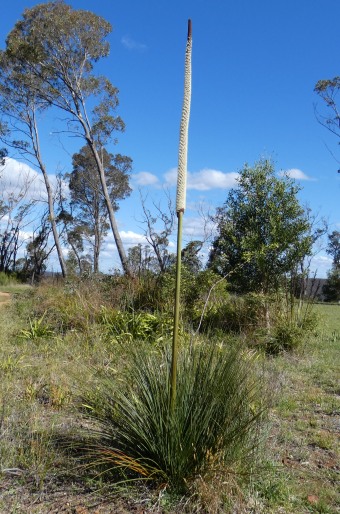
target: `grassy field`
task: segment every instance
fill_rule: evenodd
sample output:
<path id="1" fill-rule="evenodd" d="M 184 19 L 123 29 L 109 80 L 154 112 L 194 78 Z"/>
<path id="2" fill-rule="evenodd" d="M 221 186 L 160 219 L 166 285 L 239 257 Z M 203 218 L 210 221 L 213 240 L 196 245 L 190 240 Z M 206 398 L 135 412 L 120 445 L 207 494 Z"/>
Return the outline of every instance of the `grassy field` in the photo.
<path id="1" fill-rule="evenodd" d="M 278 356 L 269 363 L 274 382 L 278 388 L 277 402 L 272 411 L 274 426 L 272 437 L 272 454 L 281 465 L 278 480 L 269 490 L 268 501 L 274 508 L 274 512 L 318 512 L 331 513 L 340 512 L 340 375 L 340 307 L 336 305 L 315 305 L 320 318 L 318 334 L 297 354 L 286 354 Z"/>
<path id="2" fill-rule="evenodd" d="M 34 308 L 42 299 L 38 293 L 27 287 L 0 287 L 1 292 L 10 292 L 12 300 L 0 305 L 0 512 L 4 514 L 19 513 L 111 513 L 181 512 L 290 513 L 340 513 L 340 450 L 339 446 L 340 422 L 340 305 L 315 305 L 319 318 L 319 329 L 311 339 L 295 353 L 284 353 L 274 357 L 261 357 L 261 364 L 268 383 L 271 400 L 270 421 L 263 469 L 244 490 L 229 487 L 223 479 L 212 477 L 211 483 L 203 482 L 199 488 L 199 500 L 196 492 L 190 497 L 174 497 L 165 489 L 150 489 L 140 484 L 133 486 L 123 485 L 115 489 L 88 470 L 78 466 L 78 461 L 61 441 L 68 440 L 81 421 L 73 407 L 79 385 L 92 380 L 87 374 L 88 367 L 123 369 L 125 365 L 121 355 L 114 348 L 108 349 L 97 326 L 77 308 L 77 325 L 55 332 L 49 314 L 33 317 Z M 225 488 L 230 503 L 219 504 L 221 489 Z"/>

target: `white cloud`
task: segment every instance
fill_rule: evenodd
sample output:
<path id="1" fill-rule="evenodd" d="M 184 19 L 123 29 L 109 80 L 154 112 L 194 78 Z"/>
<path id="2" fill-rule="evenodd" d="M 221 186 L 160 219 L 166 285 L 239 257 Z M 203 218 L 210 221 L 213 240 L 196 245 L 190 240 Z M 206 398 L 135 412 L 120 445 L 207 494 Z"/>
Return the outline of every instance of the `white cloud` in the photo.
<path id="1" fill-rule="evenodd" d="M 32 239 L 33 235 L 33 230 L 27 231 L 29 230 L 20 230 L 19 233 L 19 239 L 22 241 L 27 241 L 31 239 Z"/>
<path id="2" fill-rule="evenodd" d="M 159 184 L 159 180 L 157 176 L 149 172 L 144 171 L 133 175 L 133 178 L 136 183 L 137 184 L 141 186 L 148 186 L 153 185 L 155 186 Z"/>
<path id="3" fill-rule="evenodd" d="M 285 171 L 282 171 L 278 174 L 281 176 L 287 175 L 288 177 L 299 180 L 302 180 L 313 181 L 317 179 L 312 178 L 305 174 L 302 170 L 293 168 Z"/>
<path id="4" fill-rule="evenodd" d="M 333 262 L 332 258 L 328 256 L 324 255 L 318 255 L 312 258 L 314 263 L 318 263 L 321 265 L 326 266 L 324 265 L 331 267 Z"/>
<path id="5" fill-rule="evenodd" d="M 209 221 L 205 224 L 204 220 L 200 217 L 185 217 L 183 224 L 183 232 L 184 236 L 189 236 L 193 239 L 200 239 L 204 238 L 213 231 L 214 225 L 212 221 Z"/>
<path id="6" fill-rule="evenodd" d="M 125 48 L 129 49 L 130 50 L 145 51 L 147 48 L 148 47 L 144 44 L 140 43 L 136 41 L 130 37 L 126 35 L 121 38 L 121 42 Z"/>
<path id="7" fill-rule="evenodd" d="M 205 168 L 197 172 L 188 172 L 187 183 L 187 189 L 202 191 L 205 191 L 213 189 L 226 189 L 236 185 L 236 180 L 238 177 L 238 173 L 233 172 L 227 173 L 217 170 Z M 172 186 L 177 183 L 177 168 L 173 168 L 164 174 L 167 185 Z"/>
<path id="8" fill-rule="evenodd" d="M 146 240 L 144 235 L 130 230 L 127 231 L 121 230 L 119 231 L 122 242 L 124 246 L 134 246 L 140 244 L 146 244 Z M 103 257 L 112 256 L 117 250 L 116 244 L 113 235 L 110 231 L 105 240 L 105 244 L 102 253 Z"/>
<path id="9" fill-rule="evenodd" d="M 234 172 L 228 173 L 224 173 L 220 171 L 211 169 L 204 169 L 200 171 L 195 173 L 189 173 L 188 180 L 188 189 L 205 190 L 213 189 L 217 188 L 224 189 L 232 187 L 236 184 L 236 180 L 238 176 L 238 174 Z"/>
<path id="10" fill-rule="evenodd" d="M 326 278 L 327 276 L 327 272 L 331 269 L 332 265 L 332 258 L 326 255 L 319 254 L 315 256 L 314 256 L 312 260 L 311 259 L 310 269 L 311 273 L 317 272 L 316 273 L 317 277 L 320 278 Z"/>
<path id="11" fill-rule="evenodd" d="M 36 185 L 35 182 L 38 182 L 38 173 L 26 164 L 11 158 L 6 158 L 4 167 L 0 169 L 0 174 L 2 194 L 6 197 L 10 195 L 16 196 L 23 192 L 27 189 L 32 195 L 32 191 L 36 189 Z"/>
<path id="12" fill-rule="evenodd" d="M 125 231 L 123 230 L 119 232 L 123 243 L 128 244 L 136 245 L 140 243 L 142 244 L 147 242 L 146 241 L 145 236 L 142 234 L 137 233 L 131 230 Z"/>
<path id="13" fill-rule="evenodd" d="M 177 168 L 172 168 L 164 174 L 164 177 L 167 185 L 170 186 L 175 186 L 177 183 Z"/>
<path id="14" fill-rule="evenodd" d="M 46 200 L 47 196 L 45 185 L 41 174 L 39 173 L 27 164 L 11 158 L 6 158 L 4 167 L 0 169 L 0 174 L 1 188 L 3 196 L 8 198 L 9 195 L 17 196 L 26 192 L 25 198 L 33 200 Z M 56 184 L 56 175 L 49 175 L 50 182 L 53 188 Z"/>

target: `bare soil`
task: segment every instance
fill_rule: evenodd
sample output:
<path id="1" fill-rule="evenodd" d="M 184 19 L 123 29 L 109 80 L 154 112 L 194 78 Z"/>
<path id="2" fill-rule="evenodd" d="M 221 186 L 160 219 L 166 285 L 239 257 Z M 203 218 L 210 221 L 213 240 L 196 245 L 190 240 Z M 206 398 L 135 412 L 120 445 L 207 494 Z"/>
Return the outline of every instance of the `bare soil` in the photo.
<path id="1" fill-rule="evenodd" d="M 10 514 L 14 513 L 27 514 L 113 514 L 126 514 L 130 513 L 137 514 L 143 514 L 150 511 L 145 509 L 143 505 L 119 498 L 107 498 L 99 497 L 95 494 L 84 491 L 72 491 L 72 487 L 52 487 L 45 491 L 34 492 L 27 486 L 20 485 L 18 481 L 9 479 L 2 482 L 0 489 L 0 514 Z"/>
<path id="2" fill-rule="evenodd" d="M 3 292 L 0 291 L 0 305 L 4 304 L 9 302 L 10 298 L 11 297 L 9 293 Z"/>

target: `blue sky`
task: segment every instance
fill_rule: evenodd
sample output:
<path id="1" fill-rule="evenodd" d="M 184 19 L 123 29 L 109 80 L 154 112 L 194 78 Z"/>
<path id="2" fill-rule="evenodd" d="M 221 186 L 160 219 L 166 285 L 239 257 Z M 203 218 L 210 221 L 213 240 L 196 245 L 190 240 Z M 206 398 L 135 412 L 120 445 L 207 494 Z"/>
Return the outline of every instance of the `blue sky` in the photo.
<path id="1" fill-rule="evenodd" d="M 112 22 L 113 31 L 109 39 L 111 47 L 110 56 L 96 66 L 98 73 L 105 74 L 120 91 L 119 113 L 126 124 L 126 132 L 120 135 L 118 145 L 108 149 L 129 155 L 133 160 L 133 195 L 121 204 L 117 217 L 124 242 L 128 245 L 143 241 L 138 187 L 151 200 L 164 201 L 162 186 L 168 187 L 171 194 L 175 194 L 174 171 L 177 165 L 178 139 L 183 92 L 184 53 L 188 18 L 192 19 L 193 30 L 192 79 L 192 98 L 189 136 L 187 212 L 184 221 L 185 240 L 198 239 L 203 225 L 196 208 L 200 204 L 212 211 L 226 200 L 228 188 L 234 185 L 235 175 L 245 162 L 251 164 L 263 156 L 272 158 L 278 171 L 290 169 L 303 189 L 299 196 L 301 203 L 309 205 L 315 213 L 328 219 L 330 230 L 340 229 L 340 176 L 337 172 L 340 158 L 338 140 L 317 122 L 314 108 L 324 109 L 322 103 L 313 91 L 317 80 L 339 75 L 339 32 L 340 4 L 339 0 L 173 0 L 136 0 L 98 1 L 75 0 L 69 3 L 74 7 L 90 10 Z M 6 0 L 0 22 L 1 46 L 25 8 L 37 5 L 36 1 Z M 57 138 L 44 137 L 45 153 L 52 175 L 58 168 L 67 170 L 70 165 L 70 156 L 61 149 Z M 113 268 L 119 263 L 109 236 L 104 252 L 103 268 Z M 313 262 L 323 277 L 331 262 L 322 249 Z"/>

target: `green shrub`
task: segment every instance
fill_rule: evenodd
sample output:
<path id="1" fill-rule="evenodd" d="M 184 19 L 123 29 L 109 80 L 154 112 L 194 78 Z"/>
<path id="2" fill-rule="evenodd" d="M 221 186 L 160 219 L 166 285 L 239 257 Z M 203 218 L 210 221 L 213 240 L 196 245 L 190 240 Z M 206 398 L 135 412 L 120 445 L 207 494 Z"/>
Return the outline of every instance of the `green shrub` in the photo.
<path id="1" fill-rule="evenodd" d="M 0 286 L 5 286 L 18 284 L 18 281 L 15 274 L 8 274 L 4 272 L 1 271 L 0 274 Z"/>
<path id="2" fill-rule="evenodd" d="M 211 331 L 212 329 L 222 331 L 226 333 L 247 334 L 252 334 L 258 328 L 263 326 L 264 322 L 264 300 L 263 296 L 254 294 L 249 294 L 243 296 L 231 295 L 218 302 L 209 310 L 207 310 L 204 316 L 202 326 L 203 331 L 207 330 Z"/>
<path id="3" fill-rule="evenodd" d="M 197 475 L 205 473 L 222 466 L 232 474 L 250 474 L 255 463 L 261 439 L 260 435 L 265 407 L 265 403 L 259 378 L 255 376 L 253 353 L 235 348 L 218 347 L 209 344 L 195 347 L 190 350 L 181 349 L 178 365 L 177 392 L 175 410 L 170 415 L 169 402 L 170 398 L 169 389 L 170 363 L 169 355 L 147 352 L 140 347 L 133 355 L 130 372 L 123 381 L 109 370 L 97 377 L 97 387 L 82 394 L 84 416 L 92 421 L 86 424 L 93 433 L 93 443 L 89 445 L 87 457 L 94 466 L 104 466 L 107 471 L 122 471 L 130 480 L 134 476 L 167 484 L 178 491 L 186 488 Z"/>
<path id="4" fill-rule="evenodd" d="M 313 309 L 313 302 L 305 301 L 300 301 L 290 298 L 288 298 L 284 295 L 277 295 L 271 306 L 271 323 L 270 330 L 265 333 L 263 338 L 260 342 L 268 353 L 275 354 L 285 351 L 293 351 L 303 345 L 316 330 L 318 325 L 318 317 L 316 313 Z"/>
<path id="5" fill-rule="evenodd" d="M 251 293 L 243 296 L 231 295 L 215 307 L 205 313 L 201 327 L 203 332 L 233 334 L 240 334 L 249 344 L 263 349 L 269 353 L 274 354 L 284 351 L 291 351 L 301 346 L 308 337 L 316 331 L 318 320 L 310 302 L 301 302 L 281 294 L 267 296 Z"/>
<path id="6" fill-rule="evenodd" d="M 287 323 L 282 322 L 276 325 L 273 330 L 272 334 L 268 336 L 264 335 L 262 345 L 265 349 L 267 353 L 273 354 L 277 354 L 283 351 L 291 351 L 295 349 L 300 346 L 304 338 L 304 330 L 300 327 Z"/>
<path id="7" fill-rule="evenodd" d="M 210 269 L 201 272 L 193 276 L 186 267 L 184 271 L 185 281 L 185 288 L 183 298 L 183 306 L 187 318 L 193 321 L 195 327 L 199 325 L 202 315 L 207 316 L 212 315 L 218 311 L 218 309 L 228 301 L 230 296 L 227 290 L 227 282 Z"/>
<path id="8" fill-rule="evenodd" d="M 117 310 L 103 307 L 97 321 L 106 328 L 108 336 L 112 339 L 119 342 L 129 342 L 133 340 L 138 340 L 150 342 L 159 343 L 170 337 L 173 330 L 173 318 L 164 314 L 157 313 L 128 311 L 124 312 Z"/>
<path id="9" fill-rule="evenodd" d="M 28 339 L 33 340 L 41 338 L 49 337 L 53 335 L 53 331 L 45 322 L 44 324 L 45 313 L 38 319 L 33 319 L 29 318 L 29 329 L 21 329 L 19 337 L 24 339 Z"/>

